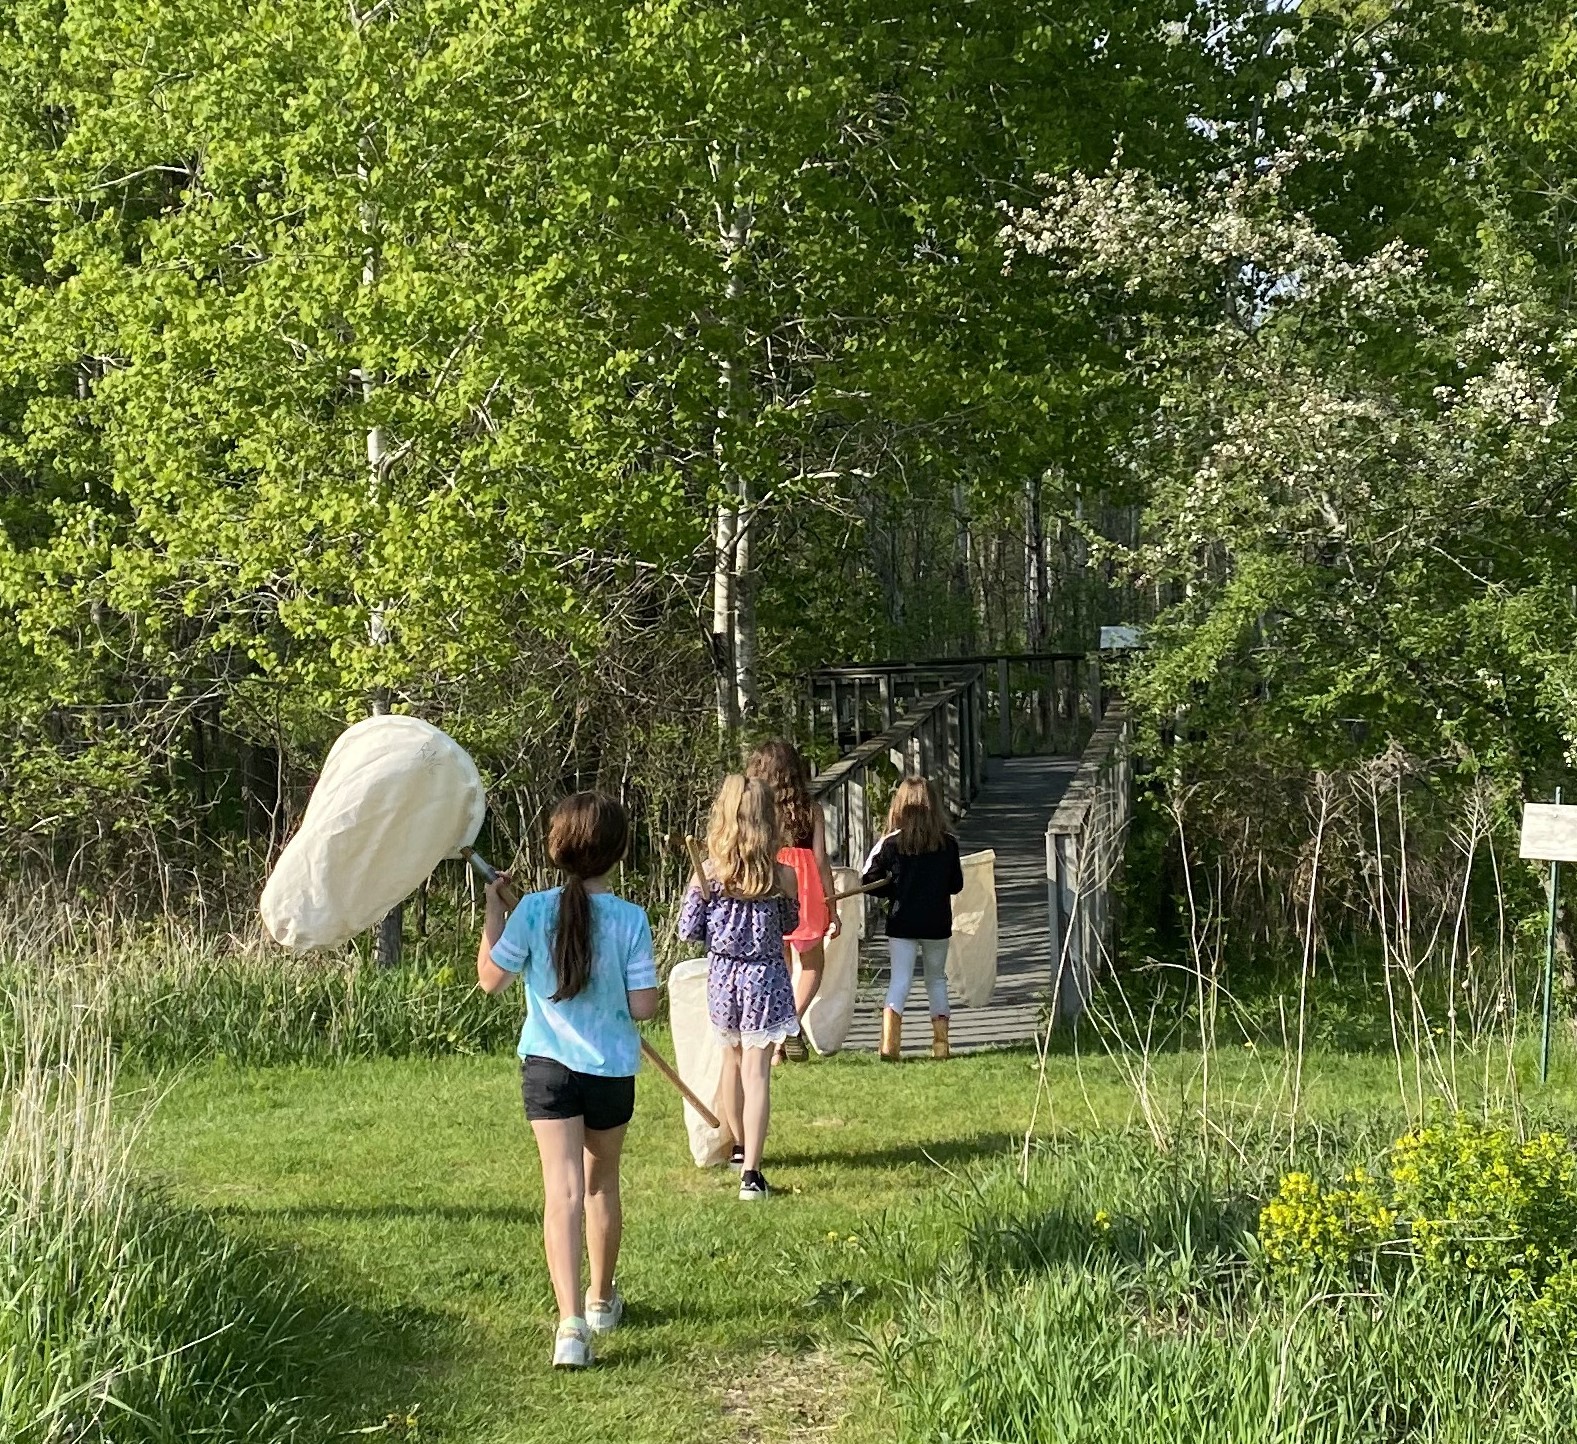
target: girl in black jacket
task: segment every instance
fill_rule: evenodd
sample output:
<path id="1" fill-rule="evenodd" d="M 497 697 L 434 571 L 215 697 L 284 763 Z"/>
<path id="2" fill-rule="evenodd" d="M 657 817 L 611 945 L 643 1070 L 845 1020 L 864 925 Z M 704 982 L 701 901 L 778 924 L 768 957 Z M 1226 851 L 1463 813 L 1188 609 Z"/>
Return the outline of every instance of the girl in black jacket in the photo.
<path id="1" fill-rule="evenodd" d="M 890 803 L 886 833 L 865 861 L 862 880 L 867 885 L 885 876 L 887 883 L 873 893 L 890 901 L 887 930 L 892 975 L 883 1016 L 881 1057 L 895 1062 L 901 1053 L 901 1022 L 917 962 L 922 960 L 933 1025 L 932 1057 L 949 1057 L 946 963 L 952 929 L 951 897 L 964 888 L 958 843 L 948 830 L 945 812 L 929 779 L 914 776 L 900 783 Z"/>

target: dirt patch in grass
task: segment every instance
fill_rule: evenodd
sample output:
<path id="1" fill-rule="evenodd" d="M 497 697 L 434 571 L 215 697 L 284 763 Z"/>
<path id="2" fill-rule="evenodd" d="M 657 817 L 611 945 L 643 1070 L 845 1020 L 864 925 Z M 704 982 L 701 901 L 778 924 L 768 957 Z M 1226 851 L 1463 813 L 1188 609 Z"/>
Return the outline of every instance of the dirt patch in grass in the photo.
<path id="1" fill-rule="evenodd" d="M 730 1436 L 744 1444 L 797 1444 L 848 1437 L 843 1427 L 860 1404 L 869 1402 L 874 1382 L 858 1362 L 824 1349 L 796 1355 L 773 1351 L 757 1357 L 747 1372 L 734 1378 L 722 1391 L 722 1413 L 736 1432 Z"/>

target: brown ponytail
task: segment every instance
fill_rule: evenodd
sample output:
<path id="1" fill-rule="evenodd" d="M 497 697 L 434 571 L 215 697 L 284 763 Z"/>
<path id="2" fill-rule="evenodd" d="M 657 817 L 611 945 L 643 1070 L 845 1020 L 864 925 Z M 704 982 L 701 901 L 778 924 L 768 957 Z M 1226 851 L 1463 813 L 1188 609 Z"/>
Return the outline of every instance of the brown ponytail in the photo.
<path id="1" fill-rule="evenodd" d="M 628 820 L 621 803 L 596 793 L 577 793 L 560 801 L 550 820 L 548 851 L 553 863 L 568 874 L 560 895 L 558 915 L 552 943 L 557 989 L 551 1000 L 563 1002 L 578 995 L 590 982 L 592 963 L 591 906 L 584 880 L 602 876 L 624 857 L 628 841 Z"/>
<path id="2" fill-rule="evenodd" d="M 786 740 L 778 739 L 760 743 L 747 761 L 745 772 L 747 778 L 765 781 L 773 790 L 778 825 L 782 834 L 782 845 L 793 847 L 808 845 L 814 834 L 815 804 L 810 794 L 808 769 L 797 749 Z"/>

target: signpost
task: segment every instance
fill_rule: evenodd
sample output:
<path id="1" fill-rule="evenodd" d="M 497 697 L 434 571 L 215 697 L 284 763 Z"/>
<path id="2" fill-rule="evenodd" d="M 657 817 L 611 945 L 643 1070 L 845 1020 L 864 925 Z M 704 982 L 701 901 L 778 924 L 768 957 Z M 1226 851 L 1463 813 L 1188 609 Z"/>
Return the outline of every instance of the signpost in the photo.
<path id="1" fill-rule="evenodd" d="M 1548 1082 L 1551 1046 L 1554 961 L 1561 861 L 1577 861 L 1577 806 L 1561 806 L 1562 791 L 1557 787 L 1554 804 L 1525 804 L 1523 815 L 1520 854 L 1523 858 L 1549 861 L 1547 948 L 1543 991 L 1540 1081 Z"/>

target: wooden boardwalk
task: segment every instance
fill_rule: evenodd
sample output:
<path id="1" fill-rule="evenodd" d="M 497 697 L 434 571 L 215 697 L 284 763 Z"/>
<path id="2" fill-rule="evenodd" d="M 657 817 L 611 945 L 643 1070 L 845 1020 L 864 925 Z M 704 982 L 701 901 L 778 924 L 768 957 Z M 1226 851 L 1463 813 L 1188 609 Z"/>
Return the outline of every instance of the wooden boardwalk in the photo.
<path id="1" fill-rule="evenodd" d="M 963 853 L 994 848 L 999 928 L 998 978 L 991 1002 L 973 1010 L 955 1003 L 951 1027 L 952 1047 L 960 1052 L 1027 1041 L 1036 1035 L 1042 1007 L 1048 1001 L 1052 975 L 1047 910 L 1045 830 L 1052 811 L 1078 767 L 1077 757 L 1022 757 L 991 760 L 988 778 L 958 831 Z M 882 1001 L 887 984 L 887 957 L 879 906 L 873 906 L 863 962 L 877 971 L 876 981 L 863 984 L 846 1048 L 874 1052 L 878 1047 Z M 930 1029 L 924 984 L 917 970 L 904 1018 L 903 1051 L 906 1057 L 929 1053 Z"/>

